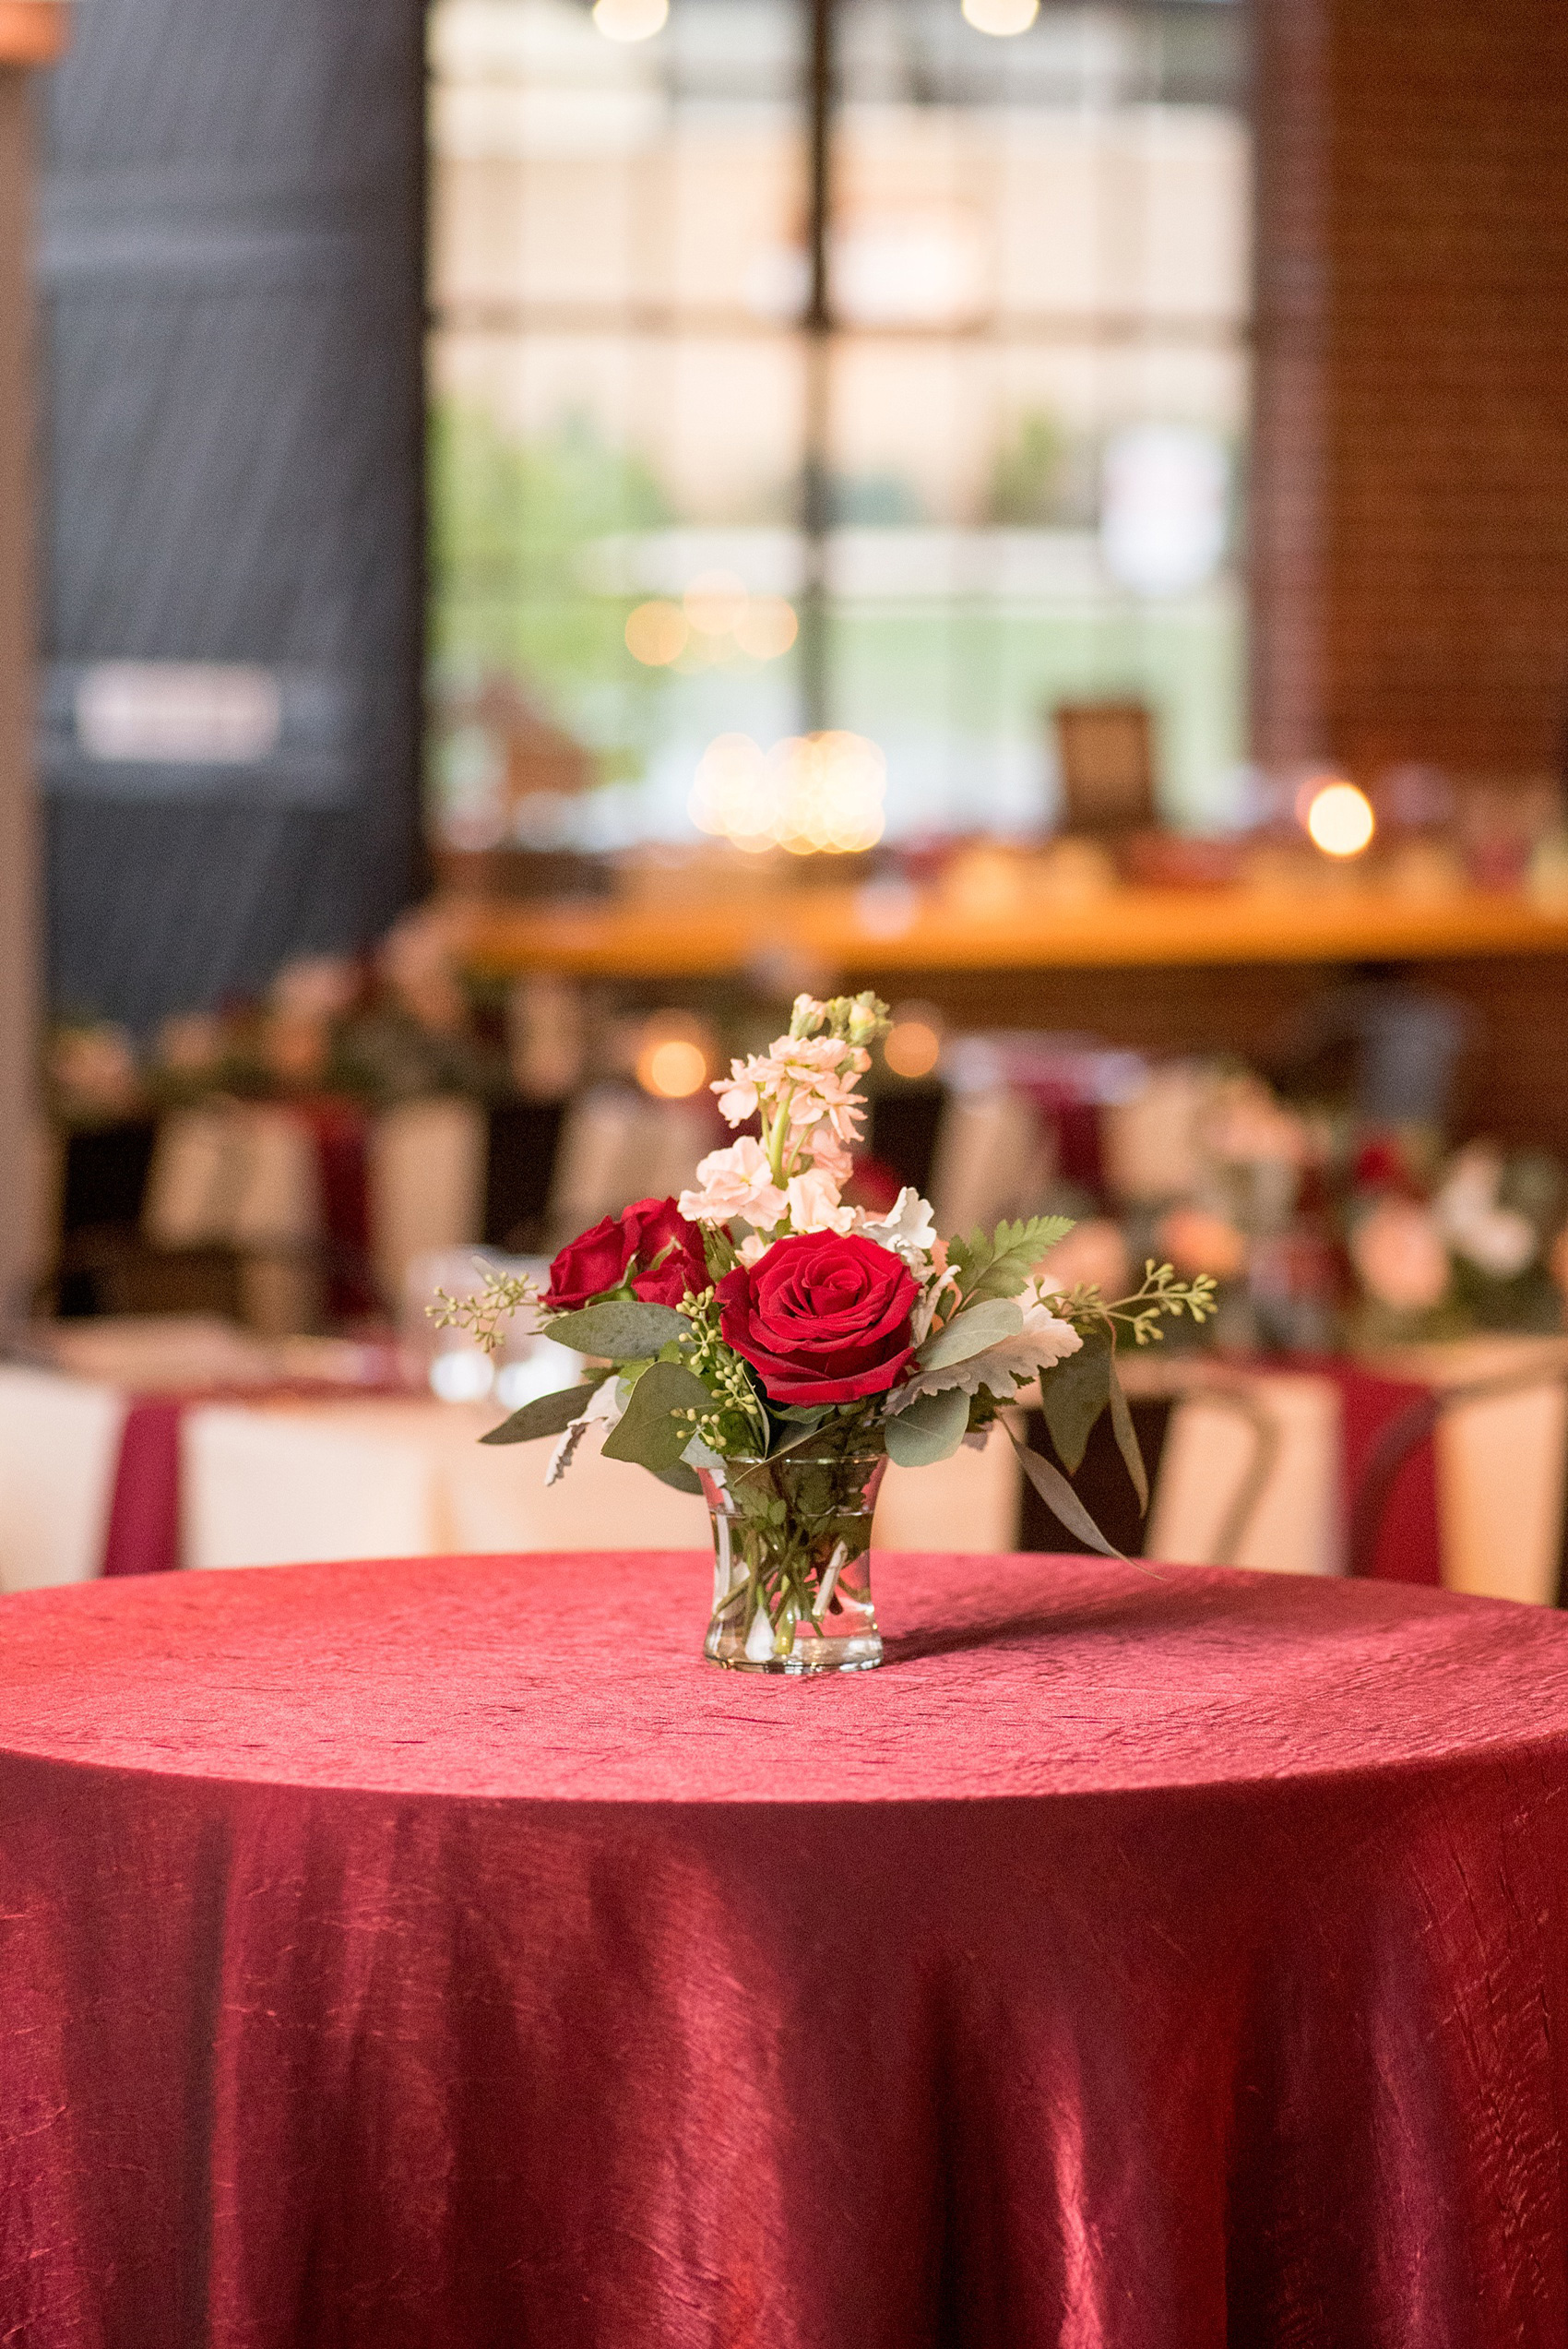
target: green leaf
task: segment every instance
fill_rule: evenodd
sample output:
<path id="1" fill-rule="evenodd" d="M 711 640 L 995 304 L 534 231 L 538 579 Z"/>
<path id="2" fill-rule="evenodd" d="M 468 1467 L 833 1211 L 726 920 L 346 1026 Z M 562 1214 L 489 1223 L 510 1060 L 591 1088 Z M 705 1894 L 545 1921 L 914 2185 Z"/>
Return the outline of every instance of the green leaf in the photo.
<path id="1" fill-rule="evenodd" d="M 1097 1329 L 1085 1335 L 1079 1350 L 1040 1376 L 1041 1407 L 1056 1452 L 1070 1473 L 1080 1467 L 1090 1431 L 1109 1401 L 1111 1377 L 1111 1351 L 1109 1332 Z"/>
<path id="2" fill-rule="evenodd" d="M 1110 1405 L 1116 1441 L 1138 1498 L 1141 1514 L 1146 1513 L 1149 1501 L 1149 1490 L 1146 1473 L 1131 1413 L 1116 1368 L 1112 1350 L 1110 1377 Z"/>
<path id="3" fill-rule="evenodd" d="M 618 1362 L 657 1356 L 665 1344 L 690 1333 L 690 1324 L 671 1307 L 637 1300 L 612 1300 L 552 1320 L 544 1325 L 545 1333 L 560 1344 L 588 1356 Z"/>
<path id="4" fill-rule="evenodd" d="M 891 1460 L 903 1467 L 932 1466 L 955 1453 L 962 1439 L 968 1425 L 968 1399 L 959 1389 L 954 1389 L 919 1397 L 902 1412 L 885 1423 L 886 1449 Z"/>
<path id="5" fill-rule="evenodd" d="M 597 1381 L 541 1396 L 523 1407 L 479 1440 L 484 1444 L 501 1447 L 563 1434 L 573 1420 L 583 1414 L 601 1382 Z"/>
<path id="6" fill-rule="evenodd" d="M 696 1375 L 678 1365 L 656 1363 L 638 1378 L 630 1394 L 624 1414 L 607 1437 L 602 1449 L 604 1457 L 632 1461 L 659 1476 L 677 1463 L 695 1429 L 691 1421 L 671 1416 L 676 1410 L 712 1411 L 713 1396 Z"/>
<path id="7" fill-rule="evenodd" d="M 916 1360 L 923 1369 L 940 1369 L 967 1360 L 1023 1330 L 1023 1313 L 1014 1299 L 994 1299 L 964 1308 L 917 1350 Z"/>
<path id="8" fill-rule="evenodd" d="M 986 1299 L 1016 1296 L 1043 1255 L 1075 1227 L 1072 1218 L 1047 1216 L 1000 1223 L 990 1238 L 978 1229 L 966 1240 L 956 1238 L 948 1244 L 948 1262 L 957 1274 L 960 1293 L 967 1305 Z"/>
<path id="9" fill-rule="evenodd" d="M 739 1258 L 735 1246 L 728 1232 L 721 1226 L 705 1223 L 700 1226 L 705 1258 L 710 1281 L 716 1283 L 737 1265 Z"/>
<path id="10" fill-rule="evenodd" d="M 653 1472 L 660 1483 L 679 1492 L 700 1496 L 703 1490 L 700 1480 L 694 1469 L 682 1461 L 677 1461 L 668 1469 Z"/>
<path id="11" fill-rule="evenodd" d="M 1023 1470 L 1040 1497 L 1061 1524 L 1099 1554 L 1125 1561 L 1123 1554 L 1105 1539 L 1064 1476 L 1053 1466 L 1031 1451 L 1009 1430 Z"/>

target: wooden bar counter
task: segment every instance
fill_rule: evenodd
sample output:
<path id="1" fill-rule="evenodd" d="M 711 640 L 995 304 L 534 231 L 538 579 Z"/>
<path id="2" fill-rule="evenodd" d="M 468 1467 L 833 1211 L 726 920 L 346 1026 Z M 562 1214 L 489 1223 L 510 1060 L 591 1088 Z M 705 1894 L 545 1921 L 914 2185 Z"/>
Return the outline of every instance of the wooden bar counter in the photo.
<path id="1" fill-rule="evenodd" d="M 1343 877 L 1344 885 L 1302 891 L 1121 888 L 1075 901 L 1024 901 L 978 912 L 885 882 L 857 888 L 822 885 L 747 896 L 573 902 L 475 903 L 468 919 L 470 967 L 493 978 L 543 969 L 682 996 L 735 981 L 782 997 L 798 986 L 874 986 L 890 998 L 929 998 L 955 1023 L 1071 1029 L 1153 1051 L 1225 1050 L 1265 1059 L 1304 1007 L 1361 965 L 1395 966 L 1407 982 L 1466 1004 L 1473 1016 L 1455 1107 L 1461 1127 L 1568 1152 L 1568 1096 L 1563 1051 L 1568 989 L 1568 902 L 1536 903 L 1523 894 L 1462 889 L 1429 896 L 1403 894 Z"/>

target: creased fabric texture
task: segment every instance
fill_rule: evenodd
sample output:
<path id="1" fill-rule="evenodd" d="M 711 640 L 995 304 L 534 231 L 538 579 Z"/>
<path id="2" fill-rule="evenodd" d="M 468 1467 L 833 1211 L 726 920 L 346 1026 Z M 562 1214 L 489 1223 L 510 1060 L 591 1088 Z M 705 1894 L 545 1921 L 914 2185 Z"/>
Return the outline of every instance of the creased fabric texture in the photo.
<path id="1" fill-rule="evenodd" d="M 650 1556 L 431 1561 L 147 1578 L 0 1600 L 0 2340 L 10 2349 L 1534 2349 L 1568 2334 L 1562 2123 L 1568 2038 L 1568 1637 L 1550 1614 L 1392 1586 L 1039 1558 L 877 1558 L 889 1669 L 805 1686 L 721 1675 L 697 1661 L 707 1565 Z"/>

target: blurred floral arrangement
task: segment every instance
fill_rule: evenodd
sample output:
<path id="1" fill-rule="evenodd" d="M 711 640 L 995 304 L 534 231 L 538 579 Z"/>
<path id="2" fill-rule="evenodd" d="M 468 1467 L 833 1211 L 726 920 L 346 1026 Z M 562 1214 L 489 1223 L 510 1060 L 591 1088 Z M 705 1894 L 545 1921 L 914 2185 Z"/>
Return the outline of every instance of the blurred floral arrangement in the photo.
<path id="1" fill-rule="evenodd" d="M 511 1079 L 504 1051 L 481 1035 L 460 972 L 461 930 L 445 909 L 424 908 L 408 916 L 365 958 L 309 956 L 282 969 L 262 1001 L 172 1016 L 144 1043 L 115 1024 L 87 1018 L 58 1019 L 44 1040 L 43 1074 L 46 1100 L 57 1122 L 68 1127 L 95 1126 L 176 1108 L 219 1094 L 254 1100 L 330 1094 L 374 1106 L 432 1091 L 453 1091 L 486 1095 L 505 1090 Z"/>

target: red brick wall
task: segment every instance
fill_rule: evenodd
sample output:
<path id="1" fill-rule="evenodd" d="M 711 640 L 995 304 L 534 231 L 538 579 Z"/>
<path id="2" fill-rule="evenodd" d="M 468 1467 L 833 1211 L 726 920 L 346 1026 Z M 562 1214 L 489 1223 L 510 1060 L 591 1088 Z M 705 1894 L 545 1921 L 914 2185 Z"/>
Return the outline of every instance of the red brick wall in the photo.
<path id="1" fill-rule="evenodd" d="M 1253 523 L 1254 735 L 1259 757 L 1280 763 L 1325 754 L 1359 771 L 1413 757 L 1465 771 L 1524 772 L 1558 765 L 1568 729 L 1568 0 L 1255 0 L 1259 156 L 1256 423 Z"/>

